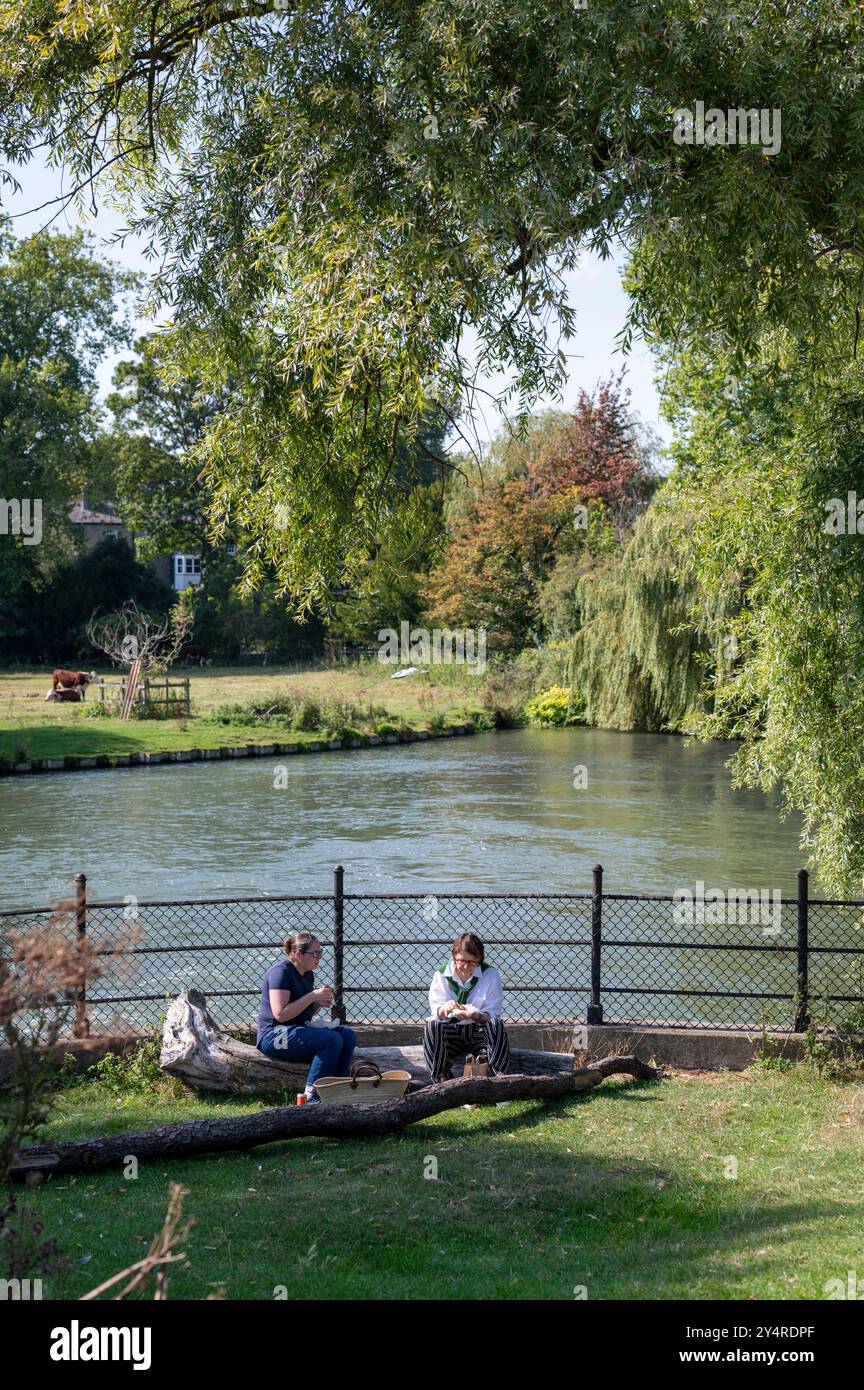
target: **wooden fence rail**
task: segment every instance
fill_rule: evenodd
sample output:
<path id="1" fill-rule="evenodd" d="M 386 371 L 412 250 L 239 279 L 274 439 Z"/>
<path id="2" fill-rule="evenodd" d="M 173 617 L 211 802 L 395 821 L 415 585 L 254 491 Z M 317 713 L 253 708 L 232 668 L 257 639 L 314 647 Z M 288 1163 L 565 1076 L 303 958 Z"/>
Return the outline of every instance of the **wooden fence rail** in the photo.
<path id="1" fill-rule="evenodd" d="M 142 717 L 152 712 L 155 717 L 166 717 L 171 713 L 188 716 L 191 712 L 190 682 L 189 677 L 174 679 L 164 676 L 153 677 L 149 676 L 137 677 L 133 669 L 129 676 L 116 680 L 104 679 L 98 687 L 100 704 L 118 704 L 120 718 L 128 718 L 134 704 Z"/>

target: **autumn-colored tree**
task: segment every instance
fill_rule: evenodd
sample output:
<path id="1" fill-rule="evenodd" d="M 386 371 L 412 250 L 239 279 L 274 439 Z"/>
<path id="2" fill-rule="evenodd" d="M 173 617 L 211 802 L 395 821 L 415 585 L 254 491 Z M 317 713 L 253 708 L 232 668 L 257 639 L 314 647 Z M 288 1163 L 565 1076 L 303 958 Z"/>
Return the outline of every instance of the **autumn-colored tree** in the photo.
<path id="1" fill-rule="evenodd" d="M 555 540 L 561 523 L 559 500 L 535 496 L 528 478 L 506 478 L 489 480 L 484 488 L 472 487 L 470 500 L 454 521 L 451 539 L 440 565 L 429 575 L 425 587 L 427 623 L 456 629 L 484 625 L 490 650 L 513 651 L 525 647 L 539 628 L 538 595 L 553 561 Z"/>
<path id="2" fill-rule="evenodd" d="M 630 390 L 623 384 L 624 372 L 600 382 L 594 394 L 580 390 L 575 410 L 561 428 L 537 437 L 539 446 L 531 465 L 537 489 L 544 496 L 561 495 L 575 489 L 583 502 L 599 499 L 606 503 L 619 528 L 631 519 L 651 493 L 653 482 L 648 451 L 640 436 L 630 405 Z"/>

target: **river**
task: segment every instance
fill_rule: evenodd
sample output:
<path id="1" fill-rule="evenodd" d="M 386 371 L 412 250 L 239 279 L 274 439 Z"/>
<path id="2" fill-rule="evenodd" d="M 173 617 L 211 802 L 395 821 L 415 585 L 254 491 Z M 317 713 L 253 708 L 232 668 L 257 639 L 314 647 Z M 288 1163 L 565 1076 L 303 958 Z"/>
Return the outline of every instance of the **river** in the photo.
<path id="1" fill-rule="evenodd" d="M 726 765 L 734 746 L 644 734 L 532 729 L 351 751 L 14 778 L 0 782 L 0 907 L 46 905 L 70 894 L 75 873 L 87 873 L 90 932 L 117 929 L 117 908 L 94 909 L 93 900 L 133 903 L 144 941 L 128 986 L 99 980 L 87 994 L 105 1027 L 118 1004 L 120 1024 L 157 1021 L 165 996 L 192 982 L 204 988 L 223 1018 L 253 1018 L 261 979 L 287 932 L 307 927 L 329 942 L 334 924 L 332 900 L 193 907 L 147 904 L 149 900 L 329 894 L 337 862 L 345 867 L 345 892 L 426 896 L 345 902 L 345 979 L 350 1019 L 365 1021 L 422 1017 L 429 973 L 456 932 L 471 927 L 489 941 L 509 983 L 509 1018 L 548 1019 L 583 1017 L 590 981 L 591 900 L 564 900 L 550 895 L 590 891 L 592 865 L 603 863 L 605 894 L 671 894 L 679 890 L 757 890 L 786 899 L 781 926 L 737 916 L 721 926 L 680 924 L 669 902 L 603 901 L 603 981 L 608 1017 L 757 1025 L 765 1006 L 776 1023 L 787 1022 L 795 985 L 795 874 L 801 863 L 798 818 L 781 819 L 775 804 L 759 792 L 732 789 Z M 820 981 L 845 994 L 847 957 L 822 957 Z M 857 917 L 828 925 L 838 943 L 859 944 Z M 447 898 L 446 894 L 550 894 L 543 900 Z M 330 946 L 321 963 L 321 979 L 333 981 Z M 742 990 L 760 997 L 741 1002 L 727 992 Z"/>
<path id="2" fill-rule="evenodd" d="M 696 884 L 776 887 L 793 897 L 796 870 L 805 861 L 798 848 L 799 818 L 781 820 L 774 802 L 759 792 L 732 789 L 726 763 L 735 746 L 664 736 L 581 729 L 521 730 L 365 750 L 11 778 L 0 781 L 0 906 L 43 905 L 70 889 L 74 874 L 86 872 L 93 897 L 112 899 L 330 892 L 334 863 L 345 865 L 347 891 L 578 891 L 590 888 L 592 864 L 603 863 L 607 891 L 665 893 Z"/>

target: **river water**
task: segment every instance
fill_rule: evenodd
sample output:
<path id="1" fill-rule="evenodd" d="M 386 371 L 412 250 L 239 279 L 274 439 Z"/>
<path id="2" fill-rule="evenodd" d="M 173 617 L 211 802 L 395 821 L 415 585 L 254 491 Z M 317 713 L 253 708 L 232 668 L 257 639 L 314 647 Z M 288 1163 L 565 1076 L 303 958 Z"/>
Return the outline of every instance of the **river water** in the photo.
<path id="1" fill-rule="evenodd" d="M 782 821 L 774 803 L 759 792 L 732 789 L 725 764 L 735 745 L 579 728 L 570 730 L 522 730 L 364 750 L 10 778 L 0 781 L 0 906 L 42 905 L 68 890 L 76 872 L 85 872 L 95 898 L 158 898 L 330 892 L 333 864 L 344 864 L 347 892 L 578 891 L 590 889 L 592 864 L 603 863 L 607 891 L 665 893 L 703 881 L 718 887 L 776 886 L 793 897 L 796 869 L 802 865 L 797 816 Z"/>
<path id="2" fill-rule="evenodd" d="M 421 896 L 345 903 L 345 979 L 352 1022 L 422 1017 L 429 975 L 457 930 L 474 929 L 490 943 L 509 984 L 509 1018 L 557 1020 L 584 1017 L 590 979 L 591 899 L 563 900 L 555 894 L 590 892 L 592 865 L 603 864 L 605 894 L 670 894 L 685 889 L 755 890 L 792 900 L 801 856 L 798 818 L 782 819 L 774 802 L 758 792 L 732 789 L 726 764 L 735 747 L 654 735 L 577 730 L 522 730 L 353 751 L 25 777 L 0 781 L 0 907 L 43 906 L 69 893 L 75 873 L 86 872 L 90 901 L 135 902 L 146 950 L 134 963 L 134 980 L 123 988 L 96 981 L 99 1023 L 116 1011 L 124 1022 L 155 1022 L 166 994 L 193 983 L 205 989 L 223 1019 L 253 1018 L 261 979 L 287 931 L 308 927 L 327 942 L 333 931 L 333 901 L 193 907 L 151 905 L 150 900 L 329 894 L 337 862 L 345 867 L 345 892 Z M 680 926 L 670 904 L 617 901 L 604 900 L 603 985 L 607 1018 L 758 1025 L 764 1008 L 776 1023 L 787 1023 L 795 984 L 795 905 L 787 902 L 776 933 L 767 920 Z M 833 988 L 845 994 L 848 956 L 825 957 Z M 90 931 L 115 929 L 118 911 L 90 907 Z M 548 894 L 531 902 L 447 898 L 457 894 Z M 860 944 L 857 917 L 829 927 L 851 946 Z M 320 968 L 320 979 L 333 981 L 329 946 Z"/>

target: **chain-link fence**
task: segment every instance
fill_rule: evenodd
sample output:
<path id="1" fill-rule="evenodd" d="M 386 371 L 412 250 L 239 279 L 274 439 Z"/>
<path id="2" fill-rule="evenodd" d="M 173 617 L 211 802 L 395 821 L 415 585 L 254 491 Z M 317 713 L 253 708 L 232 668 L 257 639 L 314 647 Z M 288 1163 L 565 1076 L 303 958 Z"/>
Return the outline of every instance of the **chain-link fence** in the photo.
<path id="1" fill-rule="evenodd" d="M 427 1014 L 429 981 L 458 933 L 471 930 L 485 942 L 486 959 L 502 973 L 507 1021 L 566 1026 L 579 1022 L 694 1028 L 800 1030 L 810 1023 L 835 1026 L 861 1006 L 864 971 L 864 902 L 808 900 L 806 871 L 800 872 L 796 899 L 741 894 L 739 901 L 681 903 L 680 898 L 605 893 L 600 868 L 594 870 L 592 892 L 565 894 L 346 894 L 341 868 L 335 871 L 332 894 L 202 900 L 90 902 L 83 876 L 76 878 L 77 899 L 67 906 L 70 928 L 97 945 L 132 927 L 138 939 L 78 1000 L 76 1032 L 104 1032 L 155 1025 L 181 987 L 198 987 L 209 997 L 215 1014 L 226 1026 L 254 1023 L 266 969 L 281 957 L 284 938 L 297 931 L 313 932 L 325 947 L 316 979 L 333 984 L 336 1011 L 350 1023 L 417 1023 Z M 16 927 L 28 930 L 51 915 L 49 908 L 0 912 L 0 934 Z"/>

